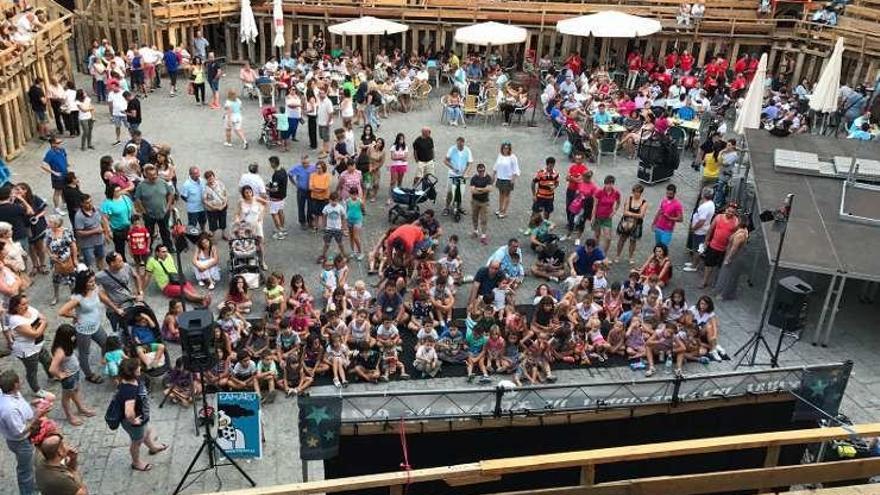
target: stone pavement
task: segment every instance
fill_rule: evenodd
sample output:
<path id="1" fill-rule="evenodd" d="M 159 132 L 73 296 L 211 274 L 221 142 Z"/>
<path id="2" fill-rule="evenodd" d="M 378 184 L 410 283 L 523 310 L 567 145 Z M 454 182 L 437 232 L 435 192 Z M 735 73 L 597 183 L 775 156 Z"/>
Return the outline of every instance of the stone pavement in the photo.
<path id="1" fill-rule="evenodd" d="M 503 127 L 497 122 L 456 128 L 440 125 L 439 91 L 434 94 L 431 106 L 408 114 L 392 113 L 378 133 L 390 143 L 397 132 L 404 132 L 411 143 L 423 125 L 432 126 L 438 159 L 439 194 L 444 192 L 445 176 L 440 160 L 459 134 L 465 137 L 477 161 L 492 166 L 502 140 L 510 140 L 523 170 L 507 219 L 489 218 L 490 244 L 485 247 L 469 237 L 470 217 L 457 224 L 445 217 L 440 217 L 445 233 L 460 235 L 465 272 L 473 273 L 491 253 L 526 225 L 531 202 L 528 191 L 529 180 L 547 156 L 555 156 L 563 176 L 568 164 L 547 125 Z M 171 99 L 164 88 L 143 101 L 144 115 L 143 134 L 150 143 L 170 143 L 181 182 L 192 164 L 215 170 L 232 190 L 249 162 L 259 162 L 263 176 L 269 176 L 268 157 L 277 153 L 286 168 L 297 162 L 307 138 L 304 128 L 291 152 L 283 154 L 258 145 L 260 119 L 256 102 L 247 101 L 244 126 L 252 145 L 249 150 L 223 147 L 222 113 L 198 106 L 186 94 Z M 156 465 L 151 473 L 133 473 L 128 466 L 127 436 L 122 432 L 109 432 L 100 416 L 77 428 L 64 426 L 67 438 L 81 449 L 82 469 L 92 494 L 125 493 L 129 495 L 171 493 L 199 444 L 192 421 L 192 411 L 169 404 L 158 410 L 160 395 L 155 393 L 152 423 L 162 440 L 171 444 L 169 451 L 149 460 Z M 880 374 L 873 367 L 879 336 L 870 330 L 880 323 L 879 313 L 858 303 L 854 291 L 845 292 L 831 347 L 820 348 L 801 341 L 781 356 L 783 367 L 852 359 L 856 363 L 843 410 L 857 421 L 872 421 L 879 417 Z M 263 409 L 266 441 L 263 459 L 242 464 L 261 486 L 301 480 L 296 421 L 296 401 L 281 399 Z M 752 288 L 743 284 L 740 300 L 717 303 L 721 324 L 721 341 L 730 354 L 746 341 L 757 322 L 763 285 L 768 272 L 764 254 L 757 263 Z M 294 225 L 285 241 L 268 240 L 267 261 L 271 269 L 290 275 L 301 272 L 312 287 L 317 285 L 318 266 L 313 263 L 322 240 L 314 234 L 301 232 Z M 101 155 L 121 156 L 121 146 L 112 147 L 113 133 L 105 106 L 99 108 L 94 133 L 95 150 L 80 152 L 77 140 L 65 140 L 74 171 L 81 177 L 82 188 L 97 198 L 104 198 L 97 165 Z M 51 196 L 48 178 L 37 168 L 46 147 L 35 143 L 10 165 L 16 181 L 27 181 L 45 199 Z M 607 174 L 614 174 L 624 195 L 635 182 L 636 164 L 632 160 L 603 158 L 601 166 L 593 167 L 597 183 Z M 365 227 L 365 246 L 371 246 L 386 228 L 387 185 L 383 185 L 378 203 L 368 203 Z M 642 375 L 625 368 L 575 370 L 559 373 L 563 382 L 638 379 Z M 207 492 L 247 486 L 232 468 L 222 468 L 217 476 L 207 472 L 186 493 Z M 688 214 L 699 183 L 699 176 L 684 163 L 673 178 Z M 32 304 L 49 316 L 51 327 L 58 323 L 54 308 L 49 308 L 50 289 L 47 277 L 40 277 L 31 291 Z M 416 380 L 385 385 L 389 390 L 407 388 L 446 388 L 464 385 L 463 378 L 442 378 L 428 381 Z M 102 414 L 111 396 L 113 386 L 84 384 L 84 399 Z M 14 485 L 14 466 L 7 449 L 0 449 L 0 493 L 10 493 Z M 676 270 L 672 284 L 684 287 L 691 302 L 699 296 L 698 276 Z M 819 290 L 809 306 L 815 322 L 827 282 L 818 277 L 801 276 Z M 672 257 L 677 266 L 684 261 L 685 228 L 680 227 L 673 238 Z M 707 366 L 689 365 L 688 373 L 727 371 L 733 367 L 730 361 Z M 167 302 L 152 287 L 147 300 L 162 318 Z M 665 184 L 646 188 L 652 216 Z M 643 262 L 651 246 L 652 236 L 648 230 L 635 258 Z M 527 301 L 538 282 L 529 278 L 518 297 Z M 17 359 L 9 357 L 0 360 L 0 367 L 24 371 Z M 364 265 L 352 261 L 352 280 L 366 277 Z M 622 281 L 627 267 L 615 265 L 608 279 Z M 756 256 L 764 252 L 762 239 L 756 234 L 750 248 Z M 558 196 L 553 220 L 564 223 L 564 208 Z M 313 462 L 310 466 L 310 479 L 322 476 L 322 469 Z M 286 208 L 288 219 L 296 219 L 295 203 Z M 533 254 L 524 249 L 526 267 L 533 261 Z M 50 416 L 61 421 L 60 406 Z M 266 218 L 266 233 L 271 232 L 271 221 Z M 347 390 L 361 390 L 364 386 L 355 384 Z M 60 394 L 57 383 L 48 388 Z M 221 245 L 221 254 L 225 259 L 227 250 Z M 223 90 L 235 83 L 226 80 Z M 180 348 L 171 346 L 175 357 Z M 465 287 L 459 297 L 467 297 Z"/>

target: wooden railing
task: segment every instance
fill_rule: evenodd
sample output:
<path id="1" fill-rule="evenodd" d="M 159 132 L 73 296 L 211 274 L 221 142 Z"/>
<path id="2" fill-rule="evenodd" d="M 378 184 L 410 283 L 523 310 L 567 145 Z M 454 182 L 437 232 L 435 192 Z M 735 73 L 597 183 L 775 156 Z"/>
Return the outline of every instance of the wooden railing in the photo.
<path id="1" fill-rule="evenodd" d="M 880 422 L 846 428 L 821 428 L 698 439 L 491 460 L 448 466 L 360 476 L 320 481 L 263 487 L 225 492 L 229 495 L 301 495 L 387 488 L 392 495 L 401 493 L 405 485 L 442 481 L 451 486 L 470 485 L 498 480 L 504 475 L 569 468 L 580 468 L 580 485 L 509 492 L 504 495 L 556 495 L 593 494 L 597 495 L 658 494 L 687 495 L 742 490 L 764 490 L 775 487 L 866 478 L 880 474 L 880 457 L 797 465 L 778 465 L 781 448 L 790 445 L 812 444 L 854 437 L 871 437 L 880 435 Z M 631 479 L 622 481 L 596 483 L 596 468 L 606 464 L 743 450 L 765 448 L 765 460 L 762 467 L 757 468 L 683 475 Z"/>
<path id="2" fill-rule="evenodd" d="M 67 44 L 72 32 L 72 15 L 53 2 L 44 2 L 50 19 L 41 30 L 34 34 L 33 42 L 28 46 L 10 48 L 0 52 L 0 155 L 7 159 L 13 159 L 23 149 L 27 142 L 34 134 L 36 126 L 35 117 L 30 109 L 26 93 L 37 76 L 47 80 L 51 76 L 67 79 L 71 73 L 70 55 Z"/>

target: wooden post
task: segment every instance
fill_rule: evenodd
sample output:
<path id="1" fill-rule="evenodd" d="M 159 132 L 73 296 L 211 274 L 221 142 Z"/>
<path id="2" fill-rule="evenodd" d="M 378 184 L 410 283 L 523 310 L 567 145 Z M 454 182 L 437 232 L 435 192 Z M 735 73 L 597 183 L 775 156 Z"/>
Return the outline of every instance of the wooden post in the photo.
<path id="1" fill-rule="evenodd" d="M 660 50 L 658 58 L 661 58 L 666 56 L 664 55 L 668 52 L 667 48 L 668 40 L 664 38 L 661 42 L 660 45 Z M 671 68 L 666 68 L 669 69 Z"/>
<path id="2" fill-rule="evenodd" d="M 771 49 L 771 50 L 768 57 L 768 71 L 773 71 L 773 70 L 775 66 L 775 62 L 778 54 L 778 50 L 776 46 L 774 45 Z"/>
<path id="3" fill-rule="evenodd" d="M 536 58 L 539 60 L 543 56 L 544 50 L 544 32 L 542 28 L 538 33 L 536 51 Z"/>
<path id="4" fill-rule="evenodd" d="M 793 82 L 800 81 L 804 63 L 805 54 L 803 50 L 804 47 L 802 46 L 797 55 L 795 67 L 791 81 Z"/>
<path id="5" fill-rule="evenodd" d="M 587 52 L 586 67 L 589 68 L 592 66 L 595 56 L 595 37 L 589 36 L 587 44 Z"/>
<path id="6" fill-rule="evenodd" d="M 555 59 L 559 56 L 557 52 L 557 37 L 558 33 L 555 29 L 551 34 L 550 39 L 549 55 L 551 59 Z"/>
<path id="7" fill-rule="evenodd" d="M 562 41 L 561 52 L 562 57 L 567 57 L 570 52 L 570 48 L 571 36 L 567 35 L 563 35 L 562 37 Z"/>
<path id="8" fill-rule="evenodd" d="M 419 47 L 419 42 L 418 33 L 419 29 L 415 27 L 412 27 L 411 30 L 412 42 L 412 46 L 411 50 L 418 51 Z M 405 59 L 409 59 L 409 55 L 407 52 L 401 53 Z"/>
<path id="9" fill-rule="evenodd" d="M 225 47 L 225 55 L 227 62 L 233 60 L 232 47 L 234 38 L 234 34 L 231 28 L 228 23 L 224 23 L 225 39 L 226 40 Z"/>
<path id="10" fill-rule="evenodd" d="M 265 62 L 268 58 L 266 55 L 266 25 L 264 17 L 261 16 L 257 17 L 258 29 L 259 34 L 258 37 L 257 42 L 259 45 L 259 52 L 260 56 L 259 63 Z"/>
<path id="11" fill-rule="evenodd" d="M 704 64 L 707 52 L 709 41 L 705 39 L 703 39 L 700 44 L 700 47 L 696 65 L 699 66 L 703 66 Z"/>
<path id="12" fill-rule="evenodd" d="M 590 464 L 581 467 L 580 474 L 580 486 L 591 486 L 595 484 L 595 465 Z"/>
<path id="13" fill-rule="evenodd" d="M 811 55 L 808 62 L 806 72 L 803 76 L 806 79 L 812 80 L 815 73 L 815 67 L 818 57 L 814 55 Z M 794 86 L 800 81 L 791 81 L 791 85 Z"/>
<path id="14" fill-rule="evenodd" d="M 290 19 L 283 19 L 284 29 L 284 33 L 285 43 L 284 47 L 285 53 L 291 52 L 292 56 L 294 55 L 293 52 L 292 45 L 294 37 L 294 22 Z"/>
<path id="15" fill-rule="evenodd" d="M 728 58 L 731 62 L 735 62 L 737 60 L 740 49 L 740 43 L 737 39 L 734 43 Z"/>

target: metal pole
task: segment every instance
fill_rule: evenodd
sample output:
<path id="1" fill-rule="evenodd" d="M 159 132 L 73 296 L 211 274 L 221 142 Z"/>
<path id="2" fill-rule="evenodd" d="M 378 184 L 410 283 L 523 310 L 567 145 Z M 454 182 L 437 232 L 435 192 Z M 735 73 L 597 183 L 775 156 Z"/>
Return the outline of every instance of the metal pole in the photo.
<path id="1" fill-rule="evenodd" d="M 840 282 L 831 311 L 827 328 L 820 343 L 823 347 L 827 346 L 836 316 L 839 310 L 839 305 L 843 292 L 847 278 L 845 274 L 841 274 Z"/>
<path id="2" fill-rule="evenodd" d="M 813 338 L 813 346 L 818 344 L 822 334 L 822 329 L 837 280 L 838 274 L 836 273 L 832 275 L 830 283 L 826 293 L 819 319 L 817 323 Z"/>

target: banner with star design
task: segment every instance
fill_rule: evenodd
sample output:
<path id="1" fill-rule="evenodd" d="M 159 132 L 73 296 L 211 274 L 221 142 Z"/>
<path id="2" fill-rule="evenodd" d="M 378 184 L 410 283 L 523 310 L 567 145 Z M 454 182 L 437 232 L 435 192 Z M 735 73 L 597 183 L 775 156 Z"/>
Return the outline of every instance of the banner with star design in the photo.
<path id="1" fill-rule="evenodd" d="M 852 362 L 848 361 L 842 366 L 827 369 L 805 370 L 802 376 L 800 388 L 797 392 L 798 396 L 810 404 L 798 401 L 793 414 L 793 419 L 797 421 L 802 420 L 819 420 L 837 416 L 841 402 L 845 392 L 852 369 Z"/>
<path id="2" fill-rule="evenodd" d="M 341 424 L 342 402 L 341 397 L 326 397 L 302 396 L 298 398 L 299 412 L 299 431 L 301 460 L 322 460 L 334 457 L 338 454 L 340 428 Z"/>

